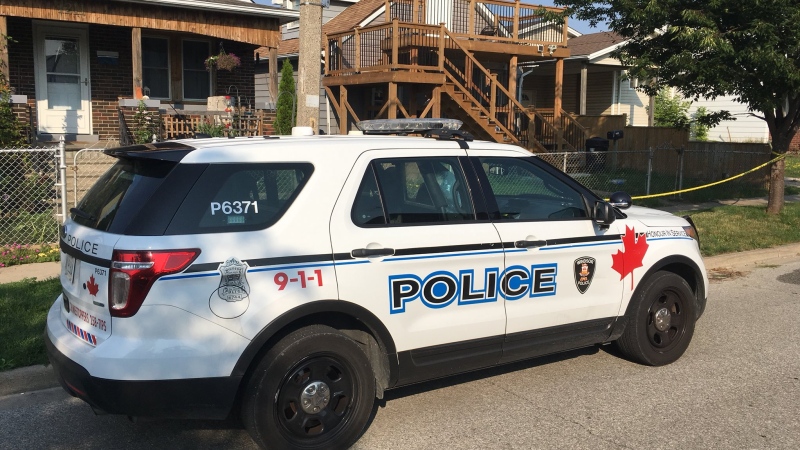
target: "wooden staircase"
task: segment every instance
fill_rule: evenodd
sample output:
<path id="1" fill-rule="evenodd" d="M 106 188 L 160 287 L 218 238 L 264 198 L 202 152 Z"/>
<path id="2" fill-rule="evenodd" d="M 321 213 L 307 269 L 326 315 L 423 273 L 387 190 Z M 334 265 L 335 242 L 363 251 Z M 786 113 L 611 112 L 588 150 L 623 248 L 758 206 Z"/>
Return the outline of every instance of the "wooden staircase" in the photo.
<path id="1" fill-rule="evenodd" d="M 512 143 L 538 152 L 559 151 L 576 151 L 583 148 L 585 139 L 589 137 L 586 129 L 578 123 L 574 117 L 562 111 L 559 127 L 555 124 L 554 114 L 543 114 L 532 108 L 525 108 L 508 89 L 467 50 L 462 46 L 458 39 L 449 32 L 445 30 L 446 41 L 443 64 L 446 81 L 442 88 L 461 111 L 461 118 L 469 118 L 464 128 L 479 137 L 503 143 Z"/>

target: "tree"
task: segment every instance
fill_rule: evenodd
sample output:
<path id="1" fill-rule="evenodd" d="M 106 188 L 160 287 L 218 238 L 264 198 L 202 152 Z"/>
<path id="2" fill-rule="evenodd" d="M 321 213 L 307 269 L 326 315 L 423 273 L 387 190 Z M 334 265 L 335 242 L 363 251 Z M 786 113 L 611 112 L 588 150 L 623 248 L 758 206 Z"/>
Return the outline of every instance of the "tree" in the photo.
<path id="1" fill-rule="evenodd" d="M 771 134 L 773 151 L 782 155 L 788 150 L 791 141 L 800 127 L 800 4 L 795 0 L 761 0 L 757 1 L 721 0 L 702 2 L 695 0 L 555 0 L 567 8 L 564 14 L 588 21 L 593 25 L 602 22 L 628 40 L 627 44 L 616 51 L 615 56 L 630 69 L 631 76 L 652 80 L 653 84 L 644 84 L 639 88 L 650 95 L 655 95 L 664 86 L 673 86 L 689 98 L 713 98 L 730 94 L 738 101 L 747 105 L 753 115 L 765 121 Z M 780 158 L 771 165 L 768 213 L 777 214 L 783 209 L 784 186 L 783 182 L 785 162 Z M 726 110 L 707 114 L 703 119 L 704 124 L 713 125 L 731 116 Z"/>
<path id="2" fill-rule="evenodd" d="M 664 87 L 658 93 L 655 99 L 654 106 L 654 120 L 655 126 L 688 129 L 690 128 L 690 121 L 688 111 L 691 105 L 691 102 L 683 100 L 681 96 L 677 95 L 673 95 L 669 88 Z"/>
<path id="3" fill-rule="evenodd" d="M 694 140 L 699 141 L 708 141 L 708 133 L 710 126 L 706 122 L 705 118 L 709 113 L 706 107 L 698 107 L 695 113 L 695 117 L 692 122 L 691 133 Z"/>
<path id="4" fill-rule="evenodd" d="M 4 72 L 4 62 L 0 58 L 0 148 L 18 146 L 25 144 L 25 138 L 22 131 L 22 127 L 15 115 L 11 106 L 11 99 L 12 91 Z M 7 36 L 0 34 L 0 55 L 6 50 L 8 41 L 11 40 Z"/>
<path id="5" fill-rule="evenodd" d="M 295 120 L 295 104 L 296 92 L 294 77 L 293 68 L 288 59 L 285 59 L 281 71 L 281 75 L 278 92 L 276 118 L 274 124 L 276 134 L 282 135 L 291 134 L 291 130 Z"/>

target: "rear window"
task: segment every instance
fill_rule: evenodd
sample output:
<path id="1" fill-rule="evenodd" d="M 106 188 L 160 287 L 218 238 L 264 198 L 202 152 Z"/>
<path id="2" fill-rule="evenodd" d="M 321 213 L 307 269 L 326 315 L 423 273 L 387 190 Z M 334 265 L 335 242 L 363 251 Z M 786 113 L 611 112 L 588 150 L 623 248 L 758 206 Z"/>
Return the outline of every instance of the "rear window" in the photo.
<path id="1" fill-rule="evenodd" d="M 277 222 L 297 196 L 313 172 L 313 166 L 308 163 L 265 163 L 261 164 L 218 164 L 209 166 L 196 182 L 177 211 L 166 232 L 170 235 L 244 231 L 263 229 Z"/>
<path id="2" fill-rule="evenodd" d="M 161 185 L 166 177 L 177 164 L 166 161 L 121 159 L 104 174 L 98 180 L 86 194 L 71 214 L 72 218 L 76 223 L 102 231 L 120 232 L 143 206 L 143 200 L 150 199 L 153 194 Z"/>

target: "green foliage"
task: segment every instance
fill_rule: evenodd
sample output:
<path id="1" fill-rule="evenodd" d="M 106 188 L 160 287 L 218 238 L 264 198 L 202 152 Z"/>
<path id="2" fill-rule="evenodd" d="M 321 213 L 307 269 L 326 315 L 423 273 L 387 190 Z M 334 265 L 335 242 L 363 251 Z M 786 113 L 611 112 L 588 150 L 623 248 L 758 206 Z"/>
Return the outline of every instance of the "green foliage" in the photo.
<path id="1" fill-rule="evenodd" d="M 221 124 L 214 123 L 208 120 L 206 120 L 199 125 L 198 126 L 196 132 L 201 134 L 205 134 L 211 137 L 220 137 L 224 136 L 225 129 L 225 125 Z"/>
<path id="2" fill-rule="evenodd" d="M 155 111 L 149 111 L 144 101 L 140 99 L 136 112 L 133 117 L 133 124 L 134 122 L 133 133 L 134 143 L 139 144 L 149 143 L 153 141 L 153 135 L 161 137 L 161 118 L 159 112 Z"/>
<path id="3" fill-rule="evenodd" d="M 747 1 L 735 0 L 719 0 L 708 2 L 685 0 L 555 0 L 559 4 L 569 7 L 566 13 L 595 24 L 605 22 L 610 29 L 622 35 L 628 42 L 613 54 L 629 69 L 631 76 L 655 81 L 651 84 L 640 85 L 640 89 L 654 96 L 664 86 L 676 87 L 687 98 L 733 96 L 767 122 L 776 152 L 784 153 L 800 125 L 800 28 L 796 25 L 800 19 L 800 3 L 794 0 Z M 731 118 L 727 110 L 705 114 L 702 123 L 712 125 Z"/>
<path id="4" fill-rule="evenodd" d="M 0 285 L 0 370 L 8 370 L 14 368 L 47 363 L 46 351 L 42 335 L 45 326 L 48 310 L 62 290 L 58 277 L 40 281 L 31 278 L 17 282 Z"/>
<path id="5" fill-rule="evenodd" d="M 785 176 L 793 178 L 800 178 L 800 155 L 796 154 L 791 154 L 786 156 L 785 171 Z"/>
<path id="6" fill-rule="evenodd" d="M 276 109 L 276 118 L 274 124 L 276 134 L 281 135 L 291 134 L 291 130 L 296 120 L 296 109 L 294 106 L 296 91 L 294 79 L 293 68 L 288 59 L 285 59 L 281 71 L 281 75 L 278 92 L 279 92 Z"/>
<path id="7" fill-rule="evenodd" d="M 676 213 L 676 215 L 691 215 L 699 231 L 701 251 L 704 256 L 710 256 L 719 254 L 771 247 L 800 241 L 800 203 L 788 203 L 779 215 L 767 215 L 762 207 L 748 206 L 721 206 L 705 211 Z M 752 230 L 759 230 L 755 234 Z"/>
<path id="8" fill-rule="evenodd" d="M 697 141 L 708 141 L 708 133 L 710 126 L 706 124 L 704 119 L 709 115 L 707 108 L 703 107 L 698 107 L 695 113 L 695 117 L 692 122 L 691 129 L 691 134 L 693 139 Z"/>
<path id="9" fill-rule="evenodd" d="M 1 69 L 0 72 L 0 147 L 13 147 L 25 145 L 25 139 L 23 131 L 23 125 L 19 122 L 14 114 L 10 103 L 12 92 L 9 83 Z M 0 34 L 0 52 L 4 51 L 10 38 L 4 35 Z M 4 68 L 4 62 L 0 61 L 0 69 Z"/>
<path id="10" fill-rule="evenodd" d="M 670 89 L 665 87 L 660 90 L 655 98 L 654 113 L 654 120 L 655 126 L 688 129 L 690 128 L 690 121 L 688 111 L 691 105 L 690 101 L 684 101 L 680 95 L 673 95 Z"/>

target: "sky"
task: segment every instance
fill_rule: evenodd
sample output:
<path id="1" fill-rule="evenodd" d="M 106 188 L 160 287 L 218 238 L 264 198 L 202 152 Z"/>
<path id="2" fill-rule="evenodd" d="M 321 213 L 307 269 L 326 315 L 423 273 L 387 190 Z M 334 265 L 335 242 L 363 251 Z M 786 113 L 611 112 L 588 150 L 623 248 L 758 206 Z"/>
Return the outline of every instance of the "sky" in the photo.
<path id="1" fill-rule="evenodd" d="M 607 29 L 601 25 L 595 28 L 591 28 L 588 23 L 584 21 L 580 21 L 570 18 L 569 22 L 569 26 L 574 29 L 583 34 L 595 33 Z M 555 6 L 553 0 L 523 0 L 524 3 L 535 4 L 539 4 L 545 6 Z M 254 0 L 258 3 L 269 5 L 273 5 L 273 0 Z"/>
<path id="2" fill-rule="evenodd" d="M 588 34 L 603 31 L 607 29 L 603 24 L 598 24 L 598 26 L 592 29 L 586 21 L 581 21 L 571 18 L 570 18 L 568 22 L 569 26 L 579 32 L 583 34 Z M 524 3 L 538 4 L 544 6 L 556 6 L 552 0 L 523 0 Z"/>

